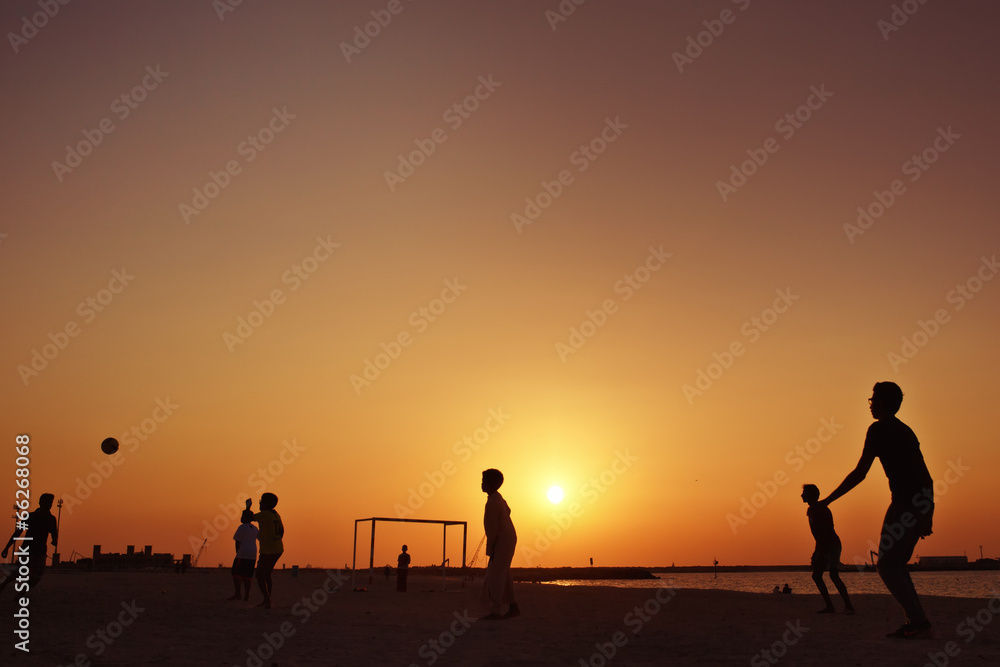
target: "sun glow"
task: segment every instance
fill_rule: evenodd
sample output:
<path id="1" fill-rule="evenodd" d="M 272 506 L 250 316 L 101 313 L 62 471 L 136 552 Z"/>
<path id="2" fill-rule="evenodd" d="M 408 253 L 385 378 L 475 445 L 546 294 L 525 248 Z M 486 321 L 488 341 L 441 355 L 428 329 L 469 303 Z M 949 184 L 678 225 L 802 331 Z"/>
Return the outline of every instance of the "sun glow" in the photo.
<path id="1" fill-rule="evenodd" d="M 564 495 L 563 489 L 559 486 L 553 486 L 548 489 L 547 496 L 551 503 L 556 504 L 560 503 L 563 499 Z"/>

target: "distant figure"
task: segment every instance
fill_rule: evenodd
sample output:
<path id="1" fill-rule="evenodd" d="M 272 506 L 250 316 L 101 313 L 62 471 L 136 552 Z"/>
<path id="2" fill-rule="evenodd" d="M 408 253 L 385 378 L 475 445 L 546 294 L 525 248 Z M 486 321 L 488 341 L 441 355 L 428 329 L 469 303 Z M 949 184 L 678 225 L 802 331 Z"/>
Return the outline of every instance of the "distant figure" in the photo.
<path id="1" fill-rule="evenodd" d="M 26 538 L 15 551 L 18 560 L 27 550 L 29 575 L 28 580 L 28 590 L 32 589 L 41 579 L 43 575 L 47 556 L 47 543 L 51 535 L 52 546 L 57 546 L 58 539 L 56 518 L 50 513 L 54 498 L 53 494 L 45 493 L 40 496 L 38 508 L 28 515 L 26 533 Z M 15 528 L 14 532 L 0 554 L 0 558 L 6 558 L 9 550 L 17 538 L 26 531 L 22 528 Z M 15 570 L 0 585 L 0 591 L 14 579 Z M 15 587 L 20 593 L 23 589 Z"/>
<path id="2" fill-rule="evenodd" d="M 411 560 L 410 556 L 407 552 L 408 548 L 407 545 L 403 545 L 402 550 L 397 559 L 397 592 L 406 592 L 407 586 L 408 569 Z"/>
<path id="3" fill-rule="evenodd" d="M 781 590 L 779 586 L 777 585 L 775 585 L 772 591 L 773 594 L 781 594 Z"/>
<path id="4" fill-rule="evenodd" d="M 781 591 L 782 594 L 791 594 L 792 590 L 788 584 L 789 583 L 785 583 Z"/>
<path id="5" fill-rule="evenodd" d="M 900 387 L 892 382 L 875 383 L 869 403 L 871 414 L 876 420 L 868 429 L 861 457 L 855 468 L 831 494 L 820 502 L 826 505 L 841 497 L 864 480 L 875 458 L 879 458 L 888 481 L 891 493 L 891 501 L 884 519 L 880 538 L 877 569 L 886 587 L 905 611 L 906 623 L 886 637 L 916 638 L 929 636 L 931 626 L 924 612 L 906 566 L 918 541 L 932 533 L 933 499 L 933 482 L 925 464 L 916 436 L 908 426 L 895 417 L 903 397 Z"/>
<path id="6" fill-rule="evenodd" d="M 825 607 L 817 613 L 835 613 L 835 608 L 823 579 L 823 572 L 829 570 L 831 580 L 844 601 L 846 614 L 855 614 L 845 585 L 839 575 L 840 558 L 842 550 L 841 540 L 835 531 L 832 513 L 828 506 L 818 503 L 820 494 L 818 487 L 812 484 L 804 484 L 801 499 L 809 505 L 807 515 L 811 532 L 816 541 L 816 546 L 811 559 L 812 577 L 825 603 Z"/>
<path id="7" fill-rule="evenodd" d="M 515 551 L 517 538 L 515 529 L 510 518 L 510 508 L 498 491 L 504 480 L 502 473 L 494 468 L 482 472 L 481 488 L 488 496 L 485 508 L 484 523 L 486 538 L 486 553 L 489 559 L 480 598 L 486 607 L 490 607 L 490 613 L 482 618 L 488 620 L 508 619 L 519 615 L 520 611 L 516 600 L 510 568 Z M 501 613 L 504 604 L 510 605 L 505 613 Z"/>
<path id="8" fill-rule="evenodd" d="M 273 509 L 277 506 L 278 499 L 276 495 L 268 492 L 262 494 L 259 503 L 261 511 L 253 515 L 253 520 L 258 523 L 259 531 L 260 552 L 257 563 L 256 574 L 259 587 L 265 598 L 258 606 L 270 609 L 273 589 L 272 572 L 283 551 L 283 539 L 284 529 L 280 515 Z M 251 505 L 251 501 L 247 500 L 247 510 Z"/>
<path id="9" fill-rule="evenodd" d="M 391 569 L 390 565 L 386 564 L 384 570 L 385 577 L 387 581 L 389 580 L 391 573 Z"/>
<path id="10" fill-rule="evenodd" d="M 241 583 L 243 587 L 242 599 L 248 602 L 257 556 L 257 541 L 260 530 L 252 524 L 253 514 L 249 509 L 245 509 L 241 516 L 241 524 L 236 530 L 234 534 L 235 549 L 236 553 L 231 570 L 235 589 L 234 594 L 228 599 L 233 600 L 241 600 Z"/>

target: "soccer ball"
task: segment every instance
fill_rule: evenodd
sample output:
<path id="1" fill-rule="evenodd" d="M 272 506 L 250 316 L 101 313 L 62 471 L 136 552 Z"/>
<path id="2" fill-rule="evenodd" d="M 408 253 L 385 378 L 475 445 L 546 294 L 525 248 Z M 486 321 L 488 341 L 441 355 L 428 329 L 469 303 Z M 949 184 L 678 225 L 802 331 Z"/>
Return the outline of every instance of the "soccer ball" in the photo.
<path id="1" fill-rule="evenodd" d="M 119 448 L 119 444 L 117 440 L 113 437 L 109 437 L 102 441 L 101 446 L 102 451 L 107 455 L 111 455 L 117 452 Z"/>

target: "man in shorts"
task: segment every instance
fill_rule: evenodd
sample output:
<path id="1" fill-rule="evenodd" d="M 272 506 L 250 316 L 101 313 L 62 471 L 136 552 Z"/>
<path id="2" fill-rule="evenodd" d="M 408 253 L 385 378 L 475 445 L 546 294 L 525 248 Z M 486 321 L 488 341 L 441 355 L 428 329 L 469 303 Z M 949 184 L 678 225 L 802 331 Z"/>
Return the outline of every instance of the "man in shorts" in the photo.
<path id="1" fill-rule="evenodd" d="M 869 403 L 871 414 L 876 420 L 868 429 L 861 458 L 855 468 L 831 494 L 820 502 L 825 506 L 844 495 L 864 480 L 875 458 L 879 459 L 889 483 L 891 502 L 884 519 L 880 538 L 877 569 L 886 587 L 905 611 L 906 623 L 886 637 L 912 639 L 930 636 L 931 625 L 925 614 L 906 566 L 919 540 L 931 534 L 934 505 L 933 482 L 925 463 L 916 436 L 908 426 L 895 417 L 903 397 L 900 387 L 892 382 L 875 383 Z"/>
<path id="2" fill-rule="evenodd" d="M 839 575 L 840 558 L 842 551 L 842 544 L 834 528 L 832 512 L 828 507 L 819 503 L 820 493 L 818 487 L 812 484 L 804 484 L 801 499 L 808 505 L 807 515 L 811 532 L 816 541 L 816 546 L 811 559 L 812 577 L 825 603 L 825 607 L 817 613 L 835 613 L 835 609 L 823 578 L 823 572 L 829 571 L 831 580 L 845 603 L 845 614 L 855 614 L 845 585 Z"/>
<path id="3" fill-rule="evenodd" d="M 273 586 L 272 579 L 272 572 L 283 551 L 283 539 L 284 529 L 280 515 L 274 509 L 278 501 L 277 495 L 271 493 L 262 493 L 259 504 L 261 511 L 253 515 L 253 521 L 258 522 L 259 532 L 259 554 L 256 571 L 256 575 L 259 586 L 264 596 L 263 602 L 259 606 L 270 610 Z"/>
<path id="4" fill-rule="evenodd" d="M 50 534 L 53 547 L 57 546 L 58 539 L 56 518 L 50 512 L 55 497 L 50 492 L 40 495 L 38 508 L 29 514 L 27 521 L 26 540 L 29 561 L 28 566 L 29 571 L 28 582 L 29 591 L 39 582 L 43 575 L 47 557 L 47 544 Z M 0 558 L 6 558 L 10 548 L 18 537 L 25 533 L 24 529 L 17 528 L 0 554 Z M 14 578 L 13 574 L 0 583 L 0 591 Z"/>
<path id="5" fill-rule="evenodd" d="M 254 514 L 247 508 L 241 515 L 241 524 L 234 533 L 234 537 L 236 553 L 231 570 L 234 583 L 235 591 L 230 600 L 241 600 L 241 583 L 243 588 L 242 600 L 248 601 L 257 555 L 257 540 L 259 532 L 258 528 L 252 524 Z"/>

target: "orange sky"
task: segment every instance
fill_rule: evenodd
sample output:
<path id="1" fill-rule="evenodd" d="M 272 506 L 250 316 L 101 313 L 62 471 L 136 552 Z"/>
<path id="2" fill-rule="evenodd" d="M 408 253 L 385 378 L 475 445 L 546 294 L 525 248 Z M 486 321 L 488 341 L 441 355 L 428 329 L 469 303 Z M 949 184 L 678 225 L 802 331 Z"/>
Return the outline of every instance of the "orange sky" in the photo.
<path id="1" fill-rule="evenodd" d="M 916 555 L 999 555 L 995 418 L 1000 291 L 995 201 L 997 85 L 996 9 L 972 2 L 928 3 L 891 31 L 892 3 L 855 1 L 823 6 L 790 2 L 585 3 L 559 21 L 557 2 L 448 2 L 245 3 L 219 16 L 211 3 L 66 4 L 34 32 L 22 22 L 40 11 L 34 2 L 9 2 L 1 15 L 9 49 L 2 57 L 5 212 L 0 228 L 3 326 L 3 492 L 14 498 L 14 435 L 31 435 L 31 493 L 63 497 L 61 556 L 144 545 L 181 555 L 209 538 L 202 564 L 229 563 L 233 550 L 227 505 L 272 491 L 286 527 L 284 564 L 339 566 L 350 562 L 354 519 L 376 515 L 469 521 L 469 555 L 482 538 L 481 470 L 499 467 L 520 539 L 514 565 L 617 565 L 806 563 L 813 546 L 799 492 L 807 481 L 829 493 L 856 463 L 870 418 L 866 401 L 875 380 L 896 380 L 906 395 L 899 416 L 915 430 L 939 491 L 934 535 L 917 545 Z M 878 464 L 864 484 L 832 506 L 847 563 L 867 557 L 890 494 Z M 442 560 L 439 527 L 387 525 L 378 529 L 376 563 L 392 562 L 404 541 L 419 566 Z M 98 446 L 109 435 L 122 439 L 120 455 L 110 460 Z M 448 558 L 459 563 L 461 530 L 452 528 Z M 559 506 L 545 499 L 553 484 L 566 490 Z"/>

